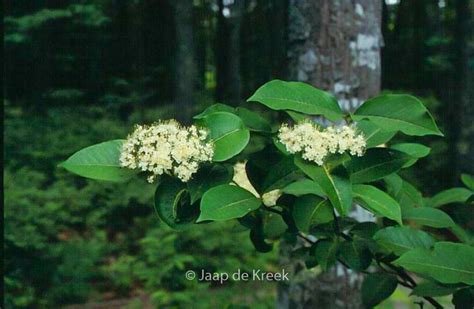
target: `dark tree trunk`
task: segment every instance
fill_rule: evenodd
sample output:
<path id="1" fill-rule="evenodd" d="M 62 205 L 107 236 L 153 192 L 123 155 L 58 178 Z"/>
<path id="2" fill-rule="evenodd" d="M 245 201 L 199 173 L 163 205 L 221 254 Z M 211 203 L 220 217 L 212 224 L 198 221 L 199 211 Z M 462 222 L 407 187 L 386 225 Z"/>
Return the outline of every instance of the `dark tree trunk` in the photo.
<path id="1" fill-rule="evenodd" d="M 352 111 L 368 98 L 378 94 L 380 89 L 381 76 L 380 59 L 380 49 L 382 45 L 381 25 L 382 3 L 377 0 L 361 0 L 357 1 L 347 0 L 336 1 L 330 0 L 290 0 L 289 10 L 288 37 L 289 79 L 303 81 L 336 94 L 342 108 L 348 111 Z M 277 307 L 294 309 L 305 308 L 361 308 L 360 289 L 361 277 L 338 266 L 320 275 L 311 271 L 295 271 L 304 267 L 298 262 L 289 262 L 288 253 L 291 249 L 288 244 L 282 243 L 282 263 L 288 267 L 293 278 L 288 286 L 280 285 Z M 352 215 L 361 221 L 371 221 L 372 217 L 358 207 Z"/>
<path id="2" fill-rule="evenodd" d="M 216 49 L 216 100 L 227 104 L 236 105 L 240 102 L 241 94 L 240 59 L 240 34 L 241 24 L 244 7 L 244 0 L 235 0 L 233 4 L 225 6 L 222 0 L 219 0 L 218 5 L 219 5 L 217 26 Z"/>
<path id="3" fill-rule="evenodd" d="M 190 119 L 191 111 L 194 101 L 194 90 L 196 74 L 196 67 L 194 55 L 193 11 L 193 2 L 188 0 L 176 0 L 174 3 L 174 9 L 176 36 L 175 81 L 175 89 L 174 100 L 178 118 L 181 122 L 188 122 Z"/>
<path id="4" fill-rule="evenodd" d="M 470 13 L 474 10 L 474 5 L 471 0 L 471 7 L 469 7 L 469 0 L 455 0 L 455 7 L 456 17 L 454 31 L 454 51 L 453 49 L 454 58 L 455 85 L 454 100 L 449 103 L 457 105 L 451 109 L 457 111 L 456 115 L 461 119 L 453 119 L 453 125 L 458 124 L 454 129 L 454 133 L 460 137 L 452 141 L 456 144 L 453 153 L 459 152 L 459 157 L 453 156 L 452 160 L 455 179 L 459 182 L 460 173 L 465 173 L 474 174 L 474 102 L 472 102 L 472 82 L 473 72 L 469 70 L 469 57 L 473 55 L 469 48 L 469 39 L 471 39 L 473 22 L 472 24 Z"/>

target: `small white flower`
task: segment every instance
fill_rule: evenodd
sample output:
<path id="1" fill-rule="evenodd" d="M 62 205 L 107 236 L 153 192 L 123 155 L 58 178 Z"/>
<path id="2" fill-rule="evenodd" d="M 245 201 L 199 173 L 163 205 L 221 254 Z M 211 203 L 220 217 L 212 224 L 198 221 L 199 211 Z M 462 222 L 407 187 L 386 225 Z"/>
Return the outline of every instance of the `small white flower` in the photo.
<path id="1" fill-rule="evenodd" d="M 327 155 L 332 154 L 348 152 L 352 155 L 362 156 L 365 150 L 366 142 L 363 135 L 358 135 L 352 126 L 344 126 L 340 128 L 329 127 L 324 130 L 314 123 L 310 122 L 304 122 L 290 127 L 284 123 L 280 128 L 278 136 L 280 141 L 284 144 L 288 152 L 293 153 L 301 153 L 303 159 L 314 162 L 319 165 L 322 165 Z"/>
<path id="2" fill-rule="evenodd" d="M 148 182 L 153 182 L 157 176 L 165 173 L 171 175 L 178 177 L 181 181 L 186 182 L 190 180 L 193 174 L 197 172 L 200 163 L 212 160 L 213 152 L 213 144 L 204 142 L 207 136 L 207 131 L 202 129 L 198 129 L 194 126 L 186 127 L 181 126 L 176 120 L 168 120 L 156 123 L 149 126 L 137 125 L 134 130 L 128 137 L 123 146 L 120 158 L 120 162 L 121 166 L 133 169 L 139 169 L 150 174 L 147 178 Z"/>

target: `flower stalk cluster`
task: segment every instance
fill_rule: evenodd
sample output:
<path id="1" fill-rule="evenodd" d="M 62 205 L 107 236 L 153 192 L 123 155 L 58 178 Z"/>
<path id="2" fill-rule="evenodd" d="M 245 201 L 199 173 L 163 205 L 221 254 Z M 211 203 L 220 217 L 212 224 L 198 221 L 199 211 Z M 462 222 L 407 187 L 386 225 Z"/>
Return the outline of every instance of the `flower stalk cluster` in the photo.
<path id="1" fill-rule="evenodd" d="M 365 150 L 366 144 L 364 136 L 357 133 L 355 129 L 351 126 L 344 126 L 339 128 L 333 127 L 322 129 L 316 124 L 312 122 L 302 122 L 291 127 L 286 124 L 282 125 L 279 130 L 278 137 L 282 144 L 285 145 L 287 151 L 293 154 L 298 153 L 302 154 L 303 159 L 314 162 L 319 165 L 323 165 L 325 159 L 328 155 L 332 154 L 348 152 L 352 155 L 362 156 Z"/>
<path id="2" fill-rule="evenodd" d="M 156 123 L 149 126 L 141 125 L 137 125 L 134 130 L 128 137 L 123 146 L 120 158 L 120 162 L 121 166 L 132 169 L 137 169 L 148 173 L 148 182 L 152 183 L 156 177 L 165 173 L 171 175 L 178 177 L 181 181 L 186 182 L 191 179 L 192 175 L 197 172 L 200 164 L 207 161 L 211 161 L 213 154 L 213 144 L 205 141 L 208 134 L 207 130 L 199 129 L 195 126 L 183 127 L 175 120 L 168 120 Z"/>

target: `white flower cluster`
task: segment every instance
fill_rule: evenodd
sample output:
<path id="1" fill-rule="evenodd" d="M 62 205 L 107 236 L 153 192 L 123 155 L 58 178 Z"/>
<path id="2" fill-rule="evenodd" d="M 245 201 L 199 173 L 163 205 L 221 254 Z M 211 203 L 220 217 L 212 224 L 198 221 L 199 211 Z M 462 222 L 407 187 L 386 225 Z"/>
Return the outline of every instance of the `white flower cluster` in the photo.
<path id="1" fill-rule="evenodd" d="M 120 158 L 120 162 L 121 166 L 132 169 L 139 169 L 150 174 L 147 179 L 150 183 L 154 181 L 157 176 L 165 173 L 176 176 L 183 182 L 187 182 L 198 169 L 200 162 L 211 161 L 213 154 L 213 144 L 205 142 L 208 132 L 194 126 L 186 127 L 182 126 L 175 120 L 168 120 L 156 123 L 149 126 L 137 125 L 134 131 L 128 137 L 123 146 Z"/>
<path id="2" fill-rule="evenodd" d="M 303 159 L 314 162 L 319 165 L 322 165 L 326 156 L 330 154 L 343 153 L 347 151 L 352 155 L 362 156 L 366 146 L 366 142 L 364 136 L 356 133 L 355 129 L 350 126 L 344 126 L 340 128 L 329 127 L 322 130 L 314 123 L 310 122 L 304 122 L 291 127 L 285 124 L 280 127 L 278 136 L 280 141 L 285 145 L 288 152 L 293 153 L 301 152 Z"/>

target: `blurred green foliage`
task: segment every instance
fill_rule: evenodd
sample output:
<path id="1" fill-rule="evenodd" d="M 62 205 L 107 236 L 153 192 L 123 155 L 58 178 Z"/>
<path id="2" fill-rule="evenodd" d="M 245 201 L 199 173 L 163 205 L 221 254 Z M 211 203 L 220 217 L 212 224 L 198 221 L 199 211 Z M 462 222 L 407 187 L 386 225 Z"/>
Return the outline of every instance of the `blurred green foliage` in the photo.
<path id="1" fill-rule="evenodd" d="M 186 280 L 184 274 L 187 269 L 227 272 L 232 272 L 238 269 L 270 268 L 276 256 L 258 255 L 253 249 L 246 232 L 239 231 L 236 227 L 220 224 L 210 224 L 178 234 L 161 224 L 154 212 L 152 199 L 154 186 L 138 180 L 125 184 L 112 184 L 90 181 L 71 176 L 56 165 L 69 154 L 84 146 L 107 139 L 124 137 L 131 124 L 117 120 L 114 111 L 97 108 L 64 108 L 52 109 L 45 115 L 32 115 L 12 106 L 6 106 L 5 133 L 5 214 L 5 235 L 6 303 L 8 308 L 49 308 L 61 305 L 102 299 L 105 292 L 111 297 L 126 297 L 146 293 L 159 306 L 193 304 L 196 294 L 209 290 L 209 285 Z M 210 302 L 221 305 L 230 303 L 235 286 L 230 286 L 220 299 L 202 298 L 201 305 L 205 309 Z M 146 121 L 166 117 L 165 113 L 149 109 Z M 267 286 L 263 298 L 273 302 L 274 286 Z M 140 115 L 130 115 L 132 124 Z"/>

